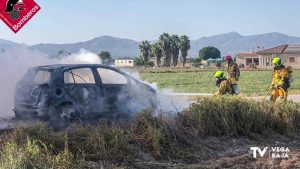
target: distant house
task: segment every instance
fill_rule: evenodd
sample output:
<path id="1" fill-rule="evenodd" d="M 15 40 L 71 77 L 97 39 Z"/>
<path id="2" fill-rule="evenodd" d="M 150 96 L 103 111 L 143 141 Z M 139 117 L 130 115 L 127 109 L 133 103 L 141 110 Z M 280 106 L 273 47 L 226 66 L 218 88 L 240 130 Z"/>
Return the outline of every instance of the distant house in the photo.
<path id="1" fill-rule="evenodd" d="M 251 65 L 259 66 L 259 55 L 257 53 L 253 52 L 243 52 L 245 53 L 240 53 L 236 55 L 236 61 L 238 65 L 247 67 Z"/>
<path id="2" fill-rule="evenodd" d="M 261 51 L 260 51 L 256 53 L 260 55 L 260 62 L 261 67 L 266 67 L 271 66 L 271 61 L 274 56 L 276 56 L 280 57 L 285 65 L 294 66 L 292 67 L 300 68 L 300 45 L 282 45 L 280 46 L 279 46 Z"/>
<path id="3" fill-rule="evenodd" d="M 256 67 L 261 68 L 267 68 L 272 66 L 272 58 L 276 56 L 280 57 L 285 65 L 293 66 L 295 68 L 300 68 L 300 45 L 289 45 L 285 44 L 285 45 L 278 46 L 273 48 L 266 49 L 255 53 L 256 52 L 250 53 L 241 53 L 237 54 L 237 64 L 243 64 L 246 66 L 251 64 L 251 63 L 256 65 Z"/>
<path id="4" fill-rule="evenodd" d="M 115 66 L 118 67 L 134 67 L 134 59 L 132 58 L 127 57 L 129 58 L 123 58 L 115 59 Z"/>

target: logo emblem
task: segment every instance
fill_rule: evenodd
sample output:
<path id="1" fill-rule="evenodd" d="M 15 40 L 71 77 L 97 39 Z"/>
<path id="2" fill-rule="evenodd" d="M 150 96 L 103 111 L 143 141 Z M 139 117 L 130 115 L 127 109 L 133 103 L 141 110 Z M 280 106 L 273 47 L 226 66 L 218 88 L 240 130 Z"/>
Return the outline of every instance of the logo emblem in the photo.
<path id="1" fill-rule="evenodd" d="M 252 151 L 252 154 L 253 158 L 264 157 L 266 154 L 270 157 L 268 158 L 277 159 L 285 159 L 289 158 L 289 155 L 290 151 L 288 147 L 265 147 L 262 149 L 258 147 L 250 147 L 250 151 Z"/>
<path id="2" fill-rule="evenodd" d="M 269 147 L 265 147 L 262 151 L 259 147 L 251 147 L 250 150 L 253 151 L 253 158 L 257 158 L 257 151 L 259 153 L 260 157 L 263 157 L 265 154 L 268 148 Z"/>
<path id="3" fill-rule="evenodd" d="M 33 16 L 40 10 L 40 6 L 35 2 L 32 0 L 0 0 L 0 17 L 9 28 L 15 33 L 17 33 Z"/>

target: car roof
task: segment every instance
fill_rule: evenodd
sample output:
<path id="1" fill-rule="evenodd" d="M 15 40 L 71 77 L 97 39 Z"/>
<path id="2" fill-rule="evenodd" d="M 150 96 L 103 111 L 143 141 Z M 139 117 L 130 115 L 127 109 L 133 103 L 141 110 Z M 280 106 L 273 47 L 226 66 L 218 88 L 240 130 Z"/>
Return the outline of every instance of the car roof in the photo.
<path id="1" fill-rule="evenodd" d="M 47 70 L 52 70 L 60 68 L 61 69 L 71 69 L 85 67 L 99 67 L 106 68 L 115 69 L 114 67 L 106 65 L 98 64 L 52 64 L 54 65 L 50 65 L 38 66 L 32 68 L 36 69 Z"/>
<path id="2" fill-rule="evenodd" d="M 30 68 L 32 70 L 40 70 L 51 71 L 55 69 L 62 69 L 64 71 L 69 69 L 73 69 L 85 67 L 97 67 L 110 69 L 115 70 L 118 72 L 123 74 L 123 75 L 131 77 L 131 78 L 140 83 L 142 83 L 149 86 L 149 85 L 144 83 L 144 82 L 139 79 L 135 78 L 126 72 L 123 71 L 111 66 L 100 64 L 52 64 L 54 65 L 50 65 L 38 66 Z"/>

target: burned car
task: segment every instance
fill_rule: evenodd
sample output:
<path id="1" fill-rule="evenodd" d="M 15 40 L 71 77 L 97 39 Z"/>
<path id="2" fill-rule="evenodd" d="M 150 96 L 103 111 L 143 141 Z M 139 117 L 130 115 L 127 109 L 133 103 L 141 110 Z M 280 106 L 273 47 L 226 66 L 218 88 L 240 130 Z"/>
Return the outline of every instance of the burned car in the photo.
<path id="1" fill-rule="evenodd" d="M 82 64 L 78 65 L 53 65 L 41 66 L 30 68 L 16 86 L 15 96 L 14 100 L 15 106 L 14 110 L 16 118 L 30 118 L 34 117 L 53 120 L 57 121 L 63 119 L 71 119 L 76 118 L 80 119 L 97 118 L 103 117 L 106 118 L 115 118 L 130 117 L 135 113 L 149 107 L 155 108 L 157 104 L 156 91 L 148 85 L 134 78 L 128 74 L 120 70 L 110 66 L 103 65 Z"/>

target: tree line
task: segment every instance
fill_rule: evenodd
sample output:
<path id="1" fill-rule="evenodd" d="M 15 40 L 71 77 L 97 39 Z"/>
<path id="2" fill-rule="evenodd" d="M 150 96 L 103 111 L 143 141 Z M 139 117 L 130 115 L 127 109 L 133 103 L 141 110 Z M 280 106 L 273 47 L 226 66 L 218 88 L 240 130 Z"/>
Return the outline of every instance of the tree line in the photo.
<path id="1" fill-rule="evenodd" d="M 180 60 L 184 67 L 187 61 L 188 52 L 191 47 L 189 37 L 184 35 L 179 37 L 178 35 L 170 35 L 164 32 L 159 38 L 159 39 L 156 43 L 152 44 L 148 40 L 143 41 L 139 44 L 139 48 L 142 56 L 135 58 L 134 62 L 138 66 L 145 66 L 152 67 L 156 64 L 156 66 L 161 67 L 169 67 L 174 66 L 175 68 L 178 64 Z M 221 52 L 215 47 L 211 46 L 207 46 L 199 50 L 199 53 L 198 57 L 190 58 L 190 61 L 193 67 L 197 67 L 202 65 L 202 61 L 205 61 L 211 59 L 212 61 L 216 60 L 219 62 L 221 62 L 217 59 L 221 59 Z M 101 59 L 103 64 L 112 64 L 114 60 L 113 60 L 111 55 L 109 51 L 102 51 L 98 55 Z M 156 58 L 156 63 L 150 61 L 150 57 Z M 162 59 L 164 60 L 162 65 Z"/>
<path id="2" fill-rule="evenodd" d="M 188 51 L 191 47 L 189 37 L 185 35 L 180 36 L 176 35 L 170 35 L 167 33 L 163 33 L 163 34 L 159 36 L 159 41 L 153 44 L 150 44 L 150 41 L 146 40 L 141 42 L 139 46 L 139 47 L 141 54 L 142 65 L 147 66 L 149 62 L 149 58 L 152 56 L 156 58 L 156 66 L 161 67 L 161 66 L 165 67 L 169 67 L 174 66 L 175 68 L 178 64 L 179 60 L 179 58 L 182 63 L 184 67 L 186 63 L 186 59 L 188 55 Z M 163 59 L 163 65 L 162 62 L 162 57 Z"/>

